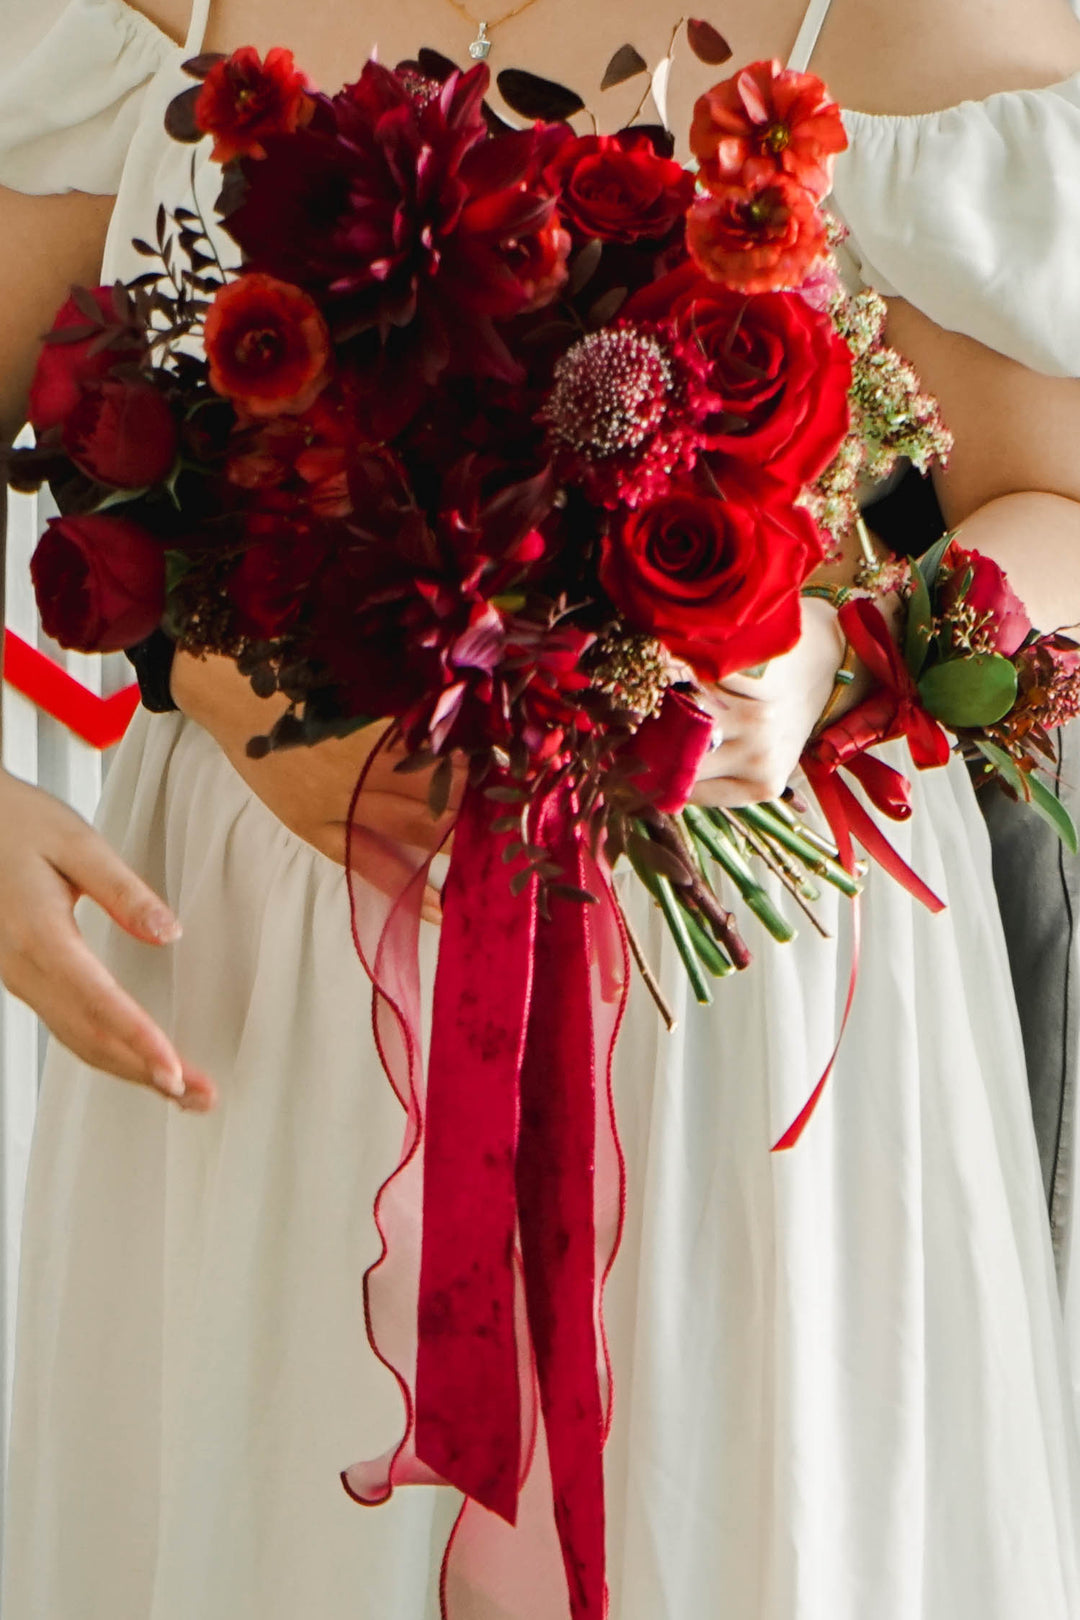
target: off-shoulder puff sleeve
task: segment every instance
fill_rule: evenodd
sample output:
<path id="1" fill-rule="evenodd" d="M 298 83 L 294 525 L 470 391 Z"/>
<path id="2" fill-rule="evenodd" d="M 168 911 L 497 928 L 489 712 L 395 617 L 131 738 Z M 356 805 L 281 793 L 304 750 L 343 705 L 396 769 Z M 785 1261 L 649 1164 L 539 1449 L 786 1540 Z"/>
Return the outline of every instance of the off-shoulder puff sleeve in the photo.
<path id="1" fill-rule="evenodd" d="M 948 330 L 960 332 L 1045 374 L 1080 378 L 1080 75 L 1049 89 L 1010 91 L 930 115 L 900 118 L 845 114 L 851 146 L 837 162 L 835 199 L 851 230 L 864 279 L 884 292 L 900 294 Z"/>
<path id="2" fill-rule="evenodd" d="M 0 184 L 35 196 L 74 190 L 106 195 L 116 193 L 127 152 L 139 116 L 143 92 L 156 72 L 177 56 L 179 48 L 145 16 L 119 0 L 0 0 Z"/>

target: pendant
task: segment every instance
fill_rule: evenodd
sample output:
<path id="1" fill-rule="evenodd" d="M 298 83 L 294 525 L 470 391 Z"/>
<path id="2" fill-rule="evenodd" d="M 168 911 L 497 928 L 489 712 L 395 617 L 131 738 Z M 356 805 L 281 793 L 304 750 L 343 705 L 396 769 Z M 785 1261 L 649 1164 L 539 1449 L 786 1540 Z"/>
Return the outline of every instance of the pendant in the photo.
<path id="1" fill-rule="evenodd" d="M 478 36 L 468 47 L 470 57 L 476 61 L 485 60 L 489 55 L 492 43 L 487 34 L 487 23 L 482 21 L 478 25 Z"/>

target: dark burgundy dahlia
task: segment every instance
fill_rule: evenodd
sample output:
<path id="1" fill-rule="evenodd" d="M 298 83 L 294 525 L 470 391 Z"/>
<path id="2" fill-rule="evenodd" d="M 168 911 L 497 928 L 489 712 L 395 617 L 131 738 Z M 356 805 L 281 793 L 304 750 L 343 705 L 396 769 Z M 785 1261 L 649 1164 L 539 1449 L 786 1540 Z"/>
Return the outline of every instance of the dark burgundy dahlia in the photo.
<path id="1" fill-rule="evenodd" d="M 290 135 L 266 138 L 266 159 L 242 163 L 247 193 L 228 218 L 229 230 L 253 266 L 308 289 L 327 312 L 336 340 L 357 339 L 358 363 L 379 364 L 379 386 L 398 393 L 434 383 L 448 368 L 515 381 L 520 372 L 495 325 L 553 298 L 562 284 L 570 243 L 557 218 L 552 188 L 539 178 L 541 129 L 488 138 L 480 107 L 489 80 L 485 67 L 451 75 L 435 97 L 417 97 L 406 78 L 370 61 L 357 83 L 318 103 L 311 125 Z"/>

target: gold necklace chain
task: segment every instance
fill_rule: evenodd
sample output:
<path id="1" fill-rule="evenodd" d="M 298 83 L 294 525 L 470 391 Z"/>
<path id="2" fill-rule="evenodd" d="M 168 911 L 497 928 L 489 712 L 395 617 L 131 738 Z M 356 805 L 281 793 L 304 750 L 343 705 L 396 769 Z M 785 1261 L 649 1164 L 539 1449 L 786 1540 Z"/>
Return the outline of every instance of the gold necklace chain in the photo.
<path id="1" fill-rule="evenodd" d="M 448 2 L 465 20 L 478 29 L 477 37 L 469 44 L 469 54 L 472 59 L 477 61 L 486 59 L 490 53 L 492 42 L 489 36 L 494 30 L 530 9 L 539 0 L 525 0 L 493 22 L 481 21 L 474 17 L 461 0 L 448 0 Z"/>

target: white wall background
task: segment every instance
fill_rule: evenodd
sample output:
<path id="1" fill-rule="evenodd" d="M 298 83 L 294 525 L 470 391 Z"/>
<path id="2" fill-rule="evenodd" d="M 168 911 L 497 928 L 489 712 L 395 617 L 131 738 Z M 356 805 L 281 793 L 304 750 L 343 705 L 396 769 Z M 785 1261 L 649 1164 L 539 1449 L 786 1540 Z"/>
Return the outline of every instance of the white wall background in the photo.
<path id="1" fill-rule="evenodd" d="M 34 1015 L 0 986 L 0 1456 L 6 1457 L 9 1429 L 19 1248 L 24 1194 L 39 1077 L 45 1049 L 44 1033 Z M 95 812 L 107 760 L 2 682 L 3 766 L 14 774 L 45 787 L 91 819 Z M 6 624 L 24 640 L 50 653 L 87 687 L 106 694 L 130 683 L 132 672 L 123 656 L 104 659 L 62 652 L 41 633 L 28 572 L 29 559 L 50 508 L 44 499 L 10 494 L 6 554 Z"/>

